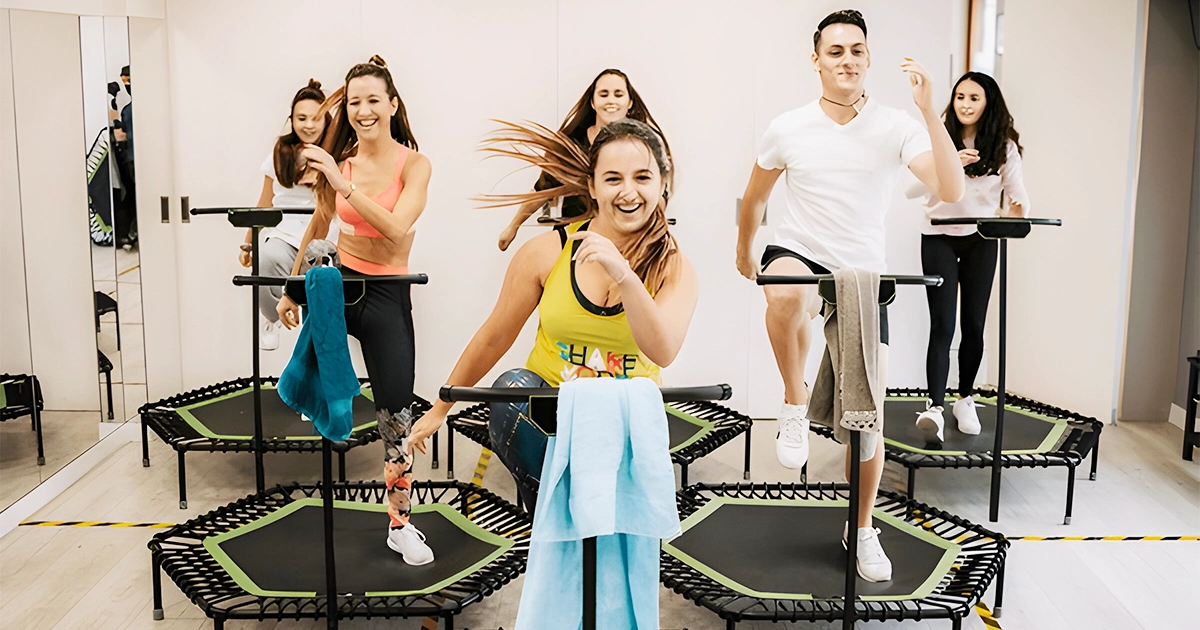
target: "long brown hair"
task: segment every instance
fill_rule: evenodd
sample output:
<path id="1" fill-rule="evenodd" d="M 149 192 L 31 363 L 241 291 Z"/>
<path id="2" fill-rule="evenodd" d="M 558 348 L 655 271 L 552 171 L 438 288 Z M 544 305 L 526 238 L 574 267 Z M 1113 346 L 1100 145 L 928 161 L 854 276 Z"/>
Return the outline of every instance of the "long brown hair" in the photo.
<path id="1" fill-rule="evenodd" d="M 673 175 L 672 161 L 662 137 L 647 123 L 627 118 L 611 123 L 602 129 L 586 154 L 571 138 L 561 131 L 556 132 L 536 123 L 519 124 L 496 120 L 502 127 L 486 139 L 482 150 L 492 155 L 516 158 L 548 173 L 562 184 L 557 187 L 515 194 L 485 195 L 478 198 L 489 207 L 499 207 L 534 202 L 540 204 L 560 196 L 578 196 L 590 199 L 587 212 L 571 221 L 584 221 L 594 217 L 598 209 L 589 189 L 598 155 L 605 145 L 621 140 L 632 140 L 644 144 L 654 158 L 664 182 L 664 194 L 653 210 L 649 220 L 637 237 L 623 248 L 621 253 L 629 262 L 632 269 L 651 293 L 657 292 L 664 284 L 678 252 L 678 245 L 670 232 L 665 212 Z"/>
<path id="2" fill-rule="evenodd" d="M 623 71 L 613 68 L 607 68 L 597 75 L 568 113 L 558 131 L 570 138 L 575 138 L 596 123 L 597 115 L 592 102 L 598 81 L 606 75 L 618 76 L 624 80 L 630 100 L 630 107 L 625 117 L 645 123 L 661 138 L 669 157 L 670 151 L 665 135 L 651 114 L 642 98 Z"/>
<path id="3" fill-rule="evenodd" d="M 273 151 L 273 164 L 276 180 L 283 188 L 292 188 L 299 180 L 303 174 L 304 169 L 299 168 L 297 157 L 302 143 L 294 128 L 288 133 L 278 138 Z M 295 114 L 295 107 L 299 103 L 308 99 L 323 105 L 327 98 L 321 88 L 321 83 L 311 78 L 307 85 L 299 90 L 295 95 L 292 101 L 289 117 L 289 122 Z M 317 114 L 324 117 L 324 124 L 323 137 L 330 123 L 330 115 L 326 110 Z"/>
<path id="4" fill-rule="evenodd" d="M 353 155 L 357 149 L 357 136 L 349 122 L 344 101 L 348 86 L 352 79 L 367 76 L 374 76 L 384 81 L 387 95 L 397 100 L 398 108 L 390 122 L 390 134 L 393 139 L 413 150 L 419 150 L 408 120 L 406 109 L 384 60 L 379 55 L 375 55 L 366 63 L 355 64 L 347 73 L 344 85 L 327 99 L 324 109 L 328 111 L 335 108 L 339 111 L 334 115 L 331 131 L 326 134 L 322 146 L 336 161 L 340 162 Z"/>
<path id="5" fill-rule="evenodd" d="M 998 174 L 1007 160 L 1007 144 L 1010 140 L 1016 145 L 1019 155 L 1023 150 L 1020 141 L 1020 137 L 997 82 L 989 75 L 977 72 L 967 72 L 952 86 L 950 102 L 944 112 L 944 124 L 957 149 L 962 151 L 965 147 L 963 140 L 963 126 L 954 110 L 957 88 L 965 81 L 970 80 L 983 88 L 986 102 L 983 113 L 976 124 L 975 148 L 979 154 L 980 160 L 963 168 L 967 176 L 974 177 Z"/>

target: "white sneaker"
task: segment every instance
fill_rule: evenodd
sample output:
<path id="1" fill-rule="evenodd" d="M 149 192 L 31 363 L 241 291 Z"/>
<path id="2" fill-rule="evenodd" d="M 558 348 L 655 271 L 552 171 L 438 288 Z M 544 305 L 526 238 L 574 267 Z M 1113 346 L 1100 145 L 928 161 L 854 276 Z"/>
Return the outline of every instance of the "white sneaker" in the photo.
<path id="1" fill-rule="evenodd" d="M 810 421 L 805 418 L 806 410 L 806 405 L 790 405 L 785 403 L 778 419 L 779 425 L 776 441 L 776 451 L 779 462 L 785 467 L 791 469 L 802 469 L 807 462 L 809 454 L 809 442 L 808 437 Z"/>
<path id="2" fill-rule="evenodd" d="M 939 444 L 944 441 L 944 421 L 943 414 L 945 409 L 941 406 L 927 406 L 927 409 L 919 414 L 916 422 L 916 426 L 922 433 L 927 443 L 934 443 Z"/>
<path id="3" fill-rule="evenodd" d="M 260 332 L 259 345 L 260 350 L 271 351 L 278 349 L 279 341 L 278 329 L 281 325 L 280 323 L 263 320 L 262 328 Z"/>
<path id="4" fill-rule="evenodd" d="M 389 530 L 387 541 L 388 547 L 401 555 L 405 563 L 414 566 L 426 565 L 434 560 L 434 555 L 431 549 L 425 542 L 425 535 L 410 523 L 402 528 Z"/>
<path id="5" fill-rule="evenodd" d="M 879 528 L 866 527 L 857 529 L 858 540 L 856 550 L 856 563 L 858 576 L 869 582 L 881 582 L 890 581 L 892 577 L 892 564 L 884 552 L 878 539 Z M 847 539 L 848 523 L 844 528 L 842 540 L 843 548 L 848 550 Z"/>
<path id="6" fill-rule="evenodd" d="M 966 397 L 955 402 L 952 408 L 952 413 L 957 421 L 958 430 L 962 433 L 969 435 L 978 435 L 981 431 L 981 424 L 977 414 L 975 402 L 972 397 Z"/>

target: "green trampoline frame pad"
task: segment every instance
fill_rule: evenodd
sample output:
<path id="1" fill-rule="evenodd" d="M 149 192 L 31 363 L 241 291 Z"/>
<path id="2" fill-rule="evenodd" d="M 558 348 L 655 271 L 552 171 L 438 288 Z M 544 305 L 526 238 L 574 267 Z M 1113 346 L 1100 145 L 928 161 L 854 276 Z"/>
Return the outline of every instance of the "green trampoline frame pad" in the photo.
<path id="1" fill-rule="evenodd" d="M 685 448 L 702 439 L 714 430 L 713 423 L 684 412 L 674 408 L 669 405 L 664 405 L 668 415 L 673 416 L 683 421 L 698 426 L 697 431 L 688 439 L 669 449 L 669 453 L 673 454 Z"/>
<path id="2" fill-rule="evenodd" d="M 228 435 L 215 433 L 191 412 L 192 410 L 246 395 L 253 395 L 253 386 L 248 388 L 174 409 L 175 412 L 189 425 L 201 435 L 209 439 L 233 441 L 248 441 L 253 439 L 253 435 Z M 300 436 L 266 436 L 267 440 L 319 440 L 323 438 L 319 434 Z M 353 426 L 351 430 L 352 434 L 375 427 L 377 423 L 375 419 L 363 424 Z M 360 391 L 361 395 L 369 400 L 374 401 L 373 394 L 370 387 L 363 387 Z M 275 385 L 262 384 L 261 391 L 278 390 Z"/>
<path id="3" fill-rule="evenodd" d="M 1026 409 L 1005 404 L 1005 414 L 1020 414 L 1026 418 L 1042 421 L 1053 425 L 1037 448 L 1017 450 L 1002 449 L 1002 455 L 1030 455 L 1047 453 L 1053 451 L 1068 429 L 1068 420 L 1061 418 L 1056 418 L 1037 413 Z M 943 450 L 925 449 L 892 439 L 885 436 L 884 443 L 901 451 L 933 456 L 964 456 L 991 452 L 987 451 L 970 452 L 961 450 Z M 884 401 L 901 402 L 914 402 L 914 397 L 894 396 L 888 396 Z M 978 397 L 975 402 L 995 406 L 996 398 L 992 397 L 988 398 Z"/>
<path id="4" fill-rule="evenodd" d="M 729 505 L 774 505 L 792 507 L 814 507 L 847 510 L 849 505 L 847 500 L 786 499 L 744 499 L 724 497 L 716 497 L 709 501 L 681 523 L 681 535 L 663 542 L 662 549 L 720 584 L 740 594 L 761 599 L 800 600 L 827 599 L 815 598 L 812 594 L 776 593 L 758 591 L 743 585 L 677 548 L 672 543 L 722 507 Z M 943 550 L 942 557 L 928 578 L 911 594 L 877 595 L 860 595 L 859 599 L 866 601 L 896 601 L 921 599 L 931 595 L 954 564 L 962 548 L 920 527 L 904 521 L 878 509 L 872 511 L 873 518 L 884 522 L 896 529 Z M 798 528 L 797 535 L 805 535 Z"/>
<path id="5" fill-rule="evenodd" d="M 251 595 L 259 597 L 289 597 L 293 598 L 316 597 L 316 592 L 269 591 L 261 588 L 244 572 L 222 548 L 221 543 L 272 524 L 305 507 L 322 508 L 322 499 L 309 498 L 294 501 L 275 512 L 233 530 L 203 539 L 204 547 L 241 588 Z M 472 574 L 496 560 L 514 546 L 514 541 L 483 529 L 449 505 L 440 503 L 431 503 L 412 506 L 412 514 L 436 512 L 461 529 L 464 533 L 496 547 L 494 551 L 455 574 L 443 579 L 424 589 L 413 591 L 386 591 L 361 593 L 367 597 L 410 596 L 434 593 Z M 386 522 L 388 505 L 348 501 L 334 501 L 335 509 L 345 509 L 378 513 L 382 516 L 381 523 Z M 381 526 L 379 543 L 382 554 L 396 553 L 384 546 L 383 540 L 385 532 Z"/>

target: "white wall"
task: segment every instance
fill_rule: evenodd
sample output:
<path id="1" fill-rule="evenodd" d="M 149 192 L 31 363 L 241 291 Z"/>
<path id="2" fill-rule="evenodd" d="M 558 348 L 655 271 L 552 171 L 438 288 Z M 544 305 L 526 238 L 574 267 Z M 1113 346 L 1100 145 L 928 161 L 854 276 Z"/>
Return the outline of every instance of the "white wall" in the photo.
<path id="1" fill-rule="evenodd" d="M 1192 203 L 1194 150 L 1200 56 L 1197 51 L 1186 4 L 1179 0 L 1150 0 L 1147 24 L 1142 136 L 1133 239 L 1133 252 L 1125 355 L 1118 419 L 1167 421 L 1179 368 L 1176 355 L 1180 342 L 1179 320 L 1184 301 L 1189 219 Z"/>
<path id="2" fill-rule="evenodd" d="M 75 15 L 102 15 L 153 18 L 161 19 L 165 17 L 165 7 L 164 0 L 0 0 L 0 9 L 19 9 Z"/>
<path id="3" fill-rule="evenodd" d="M 431 274 L 431 285 L 414 289 L 418 347 L 417 392 L 430 397 L 492 306 L 510 255 L 495 250 L 495 238 L 511 211 L 482 211 L 470 198 L 480 193 L 525 190 L 535 173 L 514 173 L 516 162 L 482 161 L 476 145 L 495 126 L 487 119 L 534 120 L 554 127 L 598 71 L 609 66 L 626 70 L 671 140 L 677 162 L 677 189 L 668 212 L 680 220 L 675 232 L 701 274 L 701 301 L 685 347 L 664 378 L 669 383 L 731 382 L 735 387 L 734 407 L 747 410 L 756 398 L 754 383 L 779 383 L 763 327 L 761 290 L 739 277 L 733 264 L 735 199 L 741 194 L 754 159 L 753 147 L 772 117 L 817 97 L 818 84 L 808 63 L 810 32 L 824 15 L 843 6 L 833 1 L 801 4 L 779 0 L 730 15 L 723 1 L 612 4 L 614 13 L 637 13 L 658 26 L 652 38 L 637 29 L 611 29 L 578 3 L 536 0 L 496 4 L 477 1 L 452 5 L 398 4 L 376 0 L 337 4 L 314 0 L 298 3 L 168 2 L 175 170 L 172 221 L 177 221 L 177 196 L 188 195 L 194 208 L 253 202 L 262 182 L 256 169 L 272 144 L 292 93 L 313 75 L 335 90 L 349 66 L 377 52 L 389 60 L 422 150 L 434 164 L 429 203 L 419 226 L 411 268 Z M 230 284 L 241 234 L 216 217 L 199 217 L 176 227 L 184 388 L 193 388 L 250 372 L 250 293 Z M 943 102 L 963 60 L 949 58 L 964 18 L 960 0 L 928 0 L 906 8 L 878 0 L 865 6 L 875 63 L 868 85 L 872 97 L 917 114 L 898 63 L 907 54 L 926 62 L 938 83 L 937 101 Z M 893 308 L 893 374 L 896 382 L 918 386 L 924 378 L 925 297 L 911 290 Z M 898 272 L 919 272 L 919 212 L 897 195 L 897 210 L 889 220 L 889 263 Z M 214 91 L 238 95 L 238 115 L 222 117 L 218 134 L 209 123 Z M 531 344 L 533 321 L 496 370 L 522 364 Z M 279 373 L 289 356 L 285 350 L 263 354 L 265 373 Z M 281 56 L 273 52 L 299 39 L 314 43 Z M 762 394 L 772 415 L 780 394 Z M 246 59 L 272 59 L 270 73 Z M 524 230 L 514 248 L 541 229 Z"/>
<path id="4" fill-rule="evenodd" d="M 84 135 L 82 103 L 78 17 L 68 15 L 14 10 L 10 12 L 17 143 L 19 154 L 19 177 L 33 368 L 43 385 L 47 410 L 100 410 L 84 155 L 80 145 Z"/>
<path id="5" fill-rule="evenodd" d="M 28 317 L 26 298 L 24 251 L 21 221 L 21 207 L 12 85 L 12 63 L 10 43 L 9 11 L 0 9 L 0 373 L 30 373 L 32 369 L 30 355 Z"/>
<path id="6" fill-rule="evenodd" d="M 109 98 L 107 91 L 107 80 L 105 53 L 105 31 L 104 18 L 97 16 L 80 16 L 79 21 L 79 42 L 81 54 L 81 66 L 83 109 L 84 118 L 83 151 L 87 151 L 99 133 L 108 129 Z"/>
<path id="7" fill-rule="evenodd" d="M 1193 184 L 1189 222 L 1184 297 L 1180 321 L 1180 344 L 1176 365 L 1178 370 L 1173 398 L 1174 404 L 1186 409 L 1189 366 L 1186 359 L 1200 351 L 1200 159 L 1194 159 Z M 1196 124 L 1195 154 L 1200 156 L 1200 105 L 1195 113 Z"/>
<path id="8" fill-rule="evenodd" d="M 1115 410 L 1115 380 L 1120 368 L 1119 344 L 1123 337 L 1128 271 L 1126 222 L 1132 203 L 1131 175 L 1135 162 L 1142 51 L 1139 30 L 1144 28 L 1144 4 L 1138 0 L 1007 0 L 1002 88 L 1025 145 L 1025 178 L 1036 216 L 1063 218 L 1063 227 L 1039 229 L 1027 239 L 1010 246 L 1008 377 L 1011 389 L 1046 402 L 1107 420 Z"/>

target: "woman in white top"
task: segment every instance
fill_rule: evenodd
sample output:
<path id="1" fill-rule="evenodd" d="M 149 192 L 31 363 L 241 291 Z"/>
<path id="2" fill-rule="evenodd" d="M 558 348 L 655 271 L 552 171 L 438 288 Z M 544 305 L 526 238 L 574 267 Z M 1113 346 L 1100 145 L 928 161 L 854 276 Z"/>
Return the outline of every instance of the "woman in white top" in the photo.
<path id="1" fill-rule="evenodd" d="M 261 167 L 264 177 L 262 190 L 257 207 L 297 208 L 316 208 L 312 185 L 316 180 L 316 171 L 308 168 L 301 154 L 304 143 L 315 144 L 320 142 L 327 126 L 329 114 L 319 115 L 319 109 L 326 99 L 319 81 L 311 79 L 307 85 L 296 93 L 292 102 L 288 133 L 278 138 L 271 155 L 266 158 Z M 290 273 L 311 215 L 285 213 L 279 225 L 261 230 L 260 261 L 259 274 L 266 276 L 286 276 Z M 284 287 L 261 287 L 260 292 L 260 313 L 263 320 L 259 347 L 264 350 L 275 350 L 278 346 L 279 317 L 275 309 Z M 251 267 L 251 233 L 249 229 L 238 259 L 244 267 Z M 336 241 L 337 225 L 330 232 L 329 240 Z"/>
<path id="2" fill-rule="evenodd" d="M 961 338 L 959 348 L 959 397 L 952 410 L 959 432 L 975 436 L 981 429 L 973 398 L 973 385 L 983 354 L 985 321 L 997 259 L 997 241 L 981 238 L 974 225 L 935 226 L 927 222 L 922 235 L 922 261 L 924 274 L 943 276 L 944 285 L 927 289 L 931 325 L 927 355 L 927 376 L 931 399 L 927 410 L 918 416 L 917 425 L 929 442 L 939 443 L 945 438 L 943 414 L 950 361 L 949 353 L 955 327 L 955 310 L 961 288 Z M 944 115 L 945 126 L 956 145 L 967 177 L 965 194 L 957 203 L 946 203 L 926 191 L 927 217 L 1022 217 L 1028 212 L 1029 200 L 1023 181 L 1019 137 L 996 81 L 984 73 L 968 72 L 957 81 Z"/>

